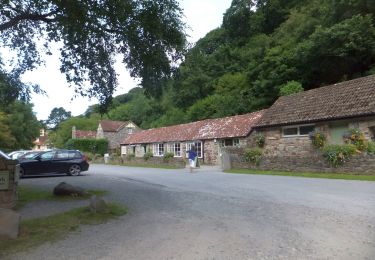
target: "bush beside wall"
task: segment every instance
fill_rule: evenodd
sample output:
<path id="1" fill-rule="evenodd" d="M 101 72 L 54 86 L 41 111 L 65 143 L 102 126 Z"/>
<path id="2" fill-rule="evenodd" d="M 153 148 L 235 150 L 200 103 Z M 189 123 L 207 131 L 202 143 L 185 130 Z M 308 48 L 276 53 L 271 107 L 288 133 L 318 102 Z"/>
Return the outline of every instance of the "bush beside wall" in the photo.
<path id="1" fill-rule="evenodd" d="M 79 150 L 84 152 L 88 152 L 93 154 L 97 154 L 104 155 L 108 150 L 108 141 L 105 139 L 69 139 L 65 145 L 66 149 L 74 149 Z"/>
<path id="2" fill-rule="evenodd" d="M 225 148 L 225 152 L 229 154 L 232 168 L 243 169 L 273 170 L 299 172 L 317 172 L 350 173 L 375 174 L 375 154 L 371 154 L 363 153 L 355 155 L 352 157 L 342 165 L 335 167 L 331 165 L 323 158 L 322 153 L 318 151 L 310 156 L 262 156 L 259 162 L 259 165 L 246 161 L 245 154 L 246 150 L 242 148 Z"/>

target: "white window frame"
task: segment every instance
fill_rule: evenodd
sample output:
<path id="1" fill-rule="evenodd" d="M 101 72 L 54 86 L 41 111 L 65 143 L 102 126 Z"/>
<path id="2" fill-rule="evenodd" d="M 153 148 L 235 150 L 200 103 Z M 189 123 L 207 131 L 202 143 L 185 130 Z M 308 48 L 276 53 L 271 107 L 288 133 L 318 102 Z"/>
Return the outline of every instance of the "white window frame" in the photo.
<path id="1" fill-rule="evenodd" d="M 121 153 L 122 155 L 126 155 L 127 153 L 127 146 L 123 145 L 122 147 L 121 145 Z"/>
<path id="2" fill-rule="evenodd" d="M 315 127 L 315 125 L 313 124 L 306 124 L 302 125 L 298 125 L 282 127 L 282 137 L 287 137 L 285 138 L 292 137 L 302 137 L 309 136 L 309 134 L 300 134 L 300 127 L 311 126 Z M 293 128 L 297 128 L 297 134 L 291 135 L 285 135 L 284 132 L 285 129 L 291 129 Z"/>
<path id="3" fill-rule="evenodd" d="M 155 143 L 153 146 L 153 155 L 156 156 L 163 156 L 164 154 L 164 144 L 162 143 Z"/>
<path id="4" fill-rule="evenodd" d="M 203 142 L 201 141 L 196 141 L 192 142 L 187 142 L 186 145 L 186 158 L 188 158 L 188 153 L 187 153 L 191 148 L 192 145 L 196 145 L 195 146 L 197 150 L 196 150 L 198 157 L 199 158 L 203 158 Z M 200 148 L 198 151 L 199 146 Z"/>
<path id="5" fill-rule="evenodd" d="M 227 146 L 230 147 L 236 147 L 240 146 L 239 138 L 226 138 L 224 139 L 220 139 L 219 142 L 220 146 L 223 147 L 228 147 L 225 145 L 225 141 L 227 140 L 231 140 L 232 141 L 232 145 Z"/>
<path id="6" fill-rule="evenodd" d="M 180 142 L 176 142 L 174 143 L 173 143 L 172 147 L 172 151 L 174 155 L 174 157 L 179 157 L 183 156 L 181 154 L 181 144 Z"/>

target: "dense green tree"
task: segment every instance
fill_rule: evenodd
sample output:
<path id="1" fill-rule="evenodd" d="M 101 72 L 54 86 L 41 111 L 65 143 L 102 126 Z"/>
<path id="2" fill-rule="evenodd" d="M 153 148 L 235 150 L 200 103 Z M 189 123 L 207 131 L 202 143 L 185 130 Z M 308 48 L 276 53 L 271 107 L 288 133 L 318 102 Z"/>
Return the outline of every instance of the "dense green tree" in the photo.
<path id="1" fill-rule="evenodd" d="M 13 147 L 16 141 L 14 136 L 13 136 L 10 128 L 8 122 L 6 114 L 2 112 L 0 112 L 0 149 L 3 150 L 8 150 Z"/>
<path id="2" fill-rule="evenodd" d="M 17 53 L 16 65 L 12 72 L 16 79 L 24 72 L 34 68 L 42 63 L 42 56 L 50 53 L 50 42 L 62 42 L 60 50 L 61 72 L 65 73 L 67 81 L 74 87 L 77 94 L 81 95 L 96 96 L 103 107 L 108 106 L 117 85 L 116 74 L 114 68 L 115 54 L 122 55 L 124 63 L 132 76 L 141 79 L 143 87 L 151 94 L 156 95 L 160 93 L 162 80 L 170 75 L 171 65 L 181 58 L 186 43 L 182 13 L 177 0 L 128 0 L 124 1 L 110 0 L 105 1 L 71 0 L 67 1 L 55 0 L 24 0 L 20 1 L 6 0 L 0 4 L 0 47 L 8 47 Z M 39 48 L 38 43 L 42 43 L 44 48 Z"/>
<path id="3" fill-rule="evenodd" d="M 290 81 L 285 84 L 286 85 L 281 86 L 279 93 L 280 96 L 285 96 L 301 92 L 304 90 L 301 83 L 300 83 L 296 81 Z"/>
<path id="4" fill-rule="evenodd" d="M 54 147 L 61 148 L 63 148 L 65 144 L 68 140 L 72 138 L 72 127 L 75 126 L 77 130 L 87 130 L 96 131 L 98 126 L 99 118 L 95 117 L 89 118 L 82 116 L 80 117 L 72 117 L 61 122 L 56 130 L 49 133 L 49 139 L 51 143 Z"/>
<path id="5" fill-rule="evenodd" d="M 28 149 L 32 148 L 34 139 L 39 136 L 40 124 L 32 110 L 33 104 L 27 104 L 17 101 L 7 107 L 6 111 L 7 115 L 7 121 L 13 137 L 14 136 L 15 140 L 14 144 L 10 147 L 13 149 Z"/>
<path id="6" fill-rule="evenodd" d="M 71 112 L 65 110 L 63 107 L 59 107 L 59 108 L 56 107 L 52 109 L 50 114 L 47 120 L 46 121 L 46 125 L 51 129 L 56 129 L 59 125 L 59 124 L 65 120 L 69 119 L 71 116 Z"/>
<path id="7" fill-rule="evenodd" d="M 136 103 L 134 94 L 128 93 L 115 99 L 113 112 L 108 113 L 115 118 L 135 118 L 140 126 L 147 128 L 205 119 L 245 113 L 269 107 L 280 96 L 302 90 L 301 85 L 307 90 L 333 83 L 375 73 L 375 0 L 360 0 L 354 1 L 334 0 L 234 0 L 224 15 L 222 26 L 210 32 L 190 49 L 174 75 L 169 81 L 163 83 L 164 94 L 157 100 L 143 96 Z"/>

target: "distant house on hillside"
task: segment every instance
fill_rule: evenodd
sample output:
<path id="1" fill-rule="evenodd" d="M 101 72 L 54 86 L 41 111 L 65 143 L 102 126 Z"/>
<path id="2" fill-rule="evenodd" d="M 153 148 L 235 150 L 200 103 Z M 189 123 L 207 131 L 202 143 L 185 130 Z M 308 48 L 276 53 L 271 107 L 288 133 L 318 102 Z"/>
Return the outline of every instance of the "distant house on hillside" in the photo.
<path id="1" fill-rule="evenodd" d="M 72 128 L 72 139 L 81 139 L 96 138 L 97 131 L 83 130 L 76 130 L 76 128 L 74 125 Z"/>
<path id="2" fill-rule="evenodd" d="M 186 157 L 186 152 L 190 149 L 192 145 L 195 145 L 197 152 L 199 158 L 208 164 L 220 164 L 221 160 L 221 148 L 227 146 L 247 146 L 249 141 L 248 137 L 252 131 L 252 127 L 257 123 L 265 111 L 263 110 L 257 112 L 241 115 L 215 119 L 209 119 L 190 123 L 152 129 L 142 131 L 133 134 L 124 139 L 121 145 L 121 151 L 122 155 L 133 154 L 137 157 L 143 157 L 146 152 L 150 151 L 155 156 L 162 156 L 168 152 L 174 154 L 174 157 Z"/>
<path id="3" fill-rule="evenodd" d="M 344 143 L 344 136 L 347 135 L 350 129 L 359 129 L 368 140 L 375 139 L 375 75 L 373 75 L 310 90 L 288 96 L 280 97 L 266 112 L 254 128 L 265 136 L 264 156 L 290 157 L 293 156 L 294 158 L 311 156 L 315 150 L 309 137 L 309 133 L 314 131 L 323 133 L 326 137 L 328 143 L 336 144 L 340 144 Z"/>
<path id="4" fill-rule="evenodd" d="M 130 121 L 119 121 L 103 120 L 99 122 L 98 128 L 96 134 L 96 138 L 103 138 L 108 140 L 109 144 L 109 149 L 112 151 L 116 149 L 119 149 L 120 147 L 121 142 L 127 137 L 133 133 L 140 131 L 140 128 Z"/>
<path id="5" fill-rule="evenodd" d="M 49 149 L 51 148 L 48 141 L 48 135 L 45 129 L 40 129 L 40 136 L 32 143 L 34 143 L 33 150 L 44 150 Z"/>

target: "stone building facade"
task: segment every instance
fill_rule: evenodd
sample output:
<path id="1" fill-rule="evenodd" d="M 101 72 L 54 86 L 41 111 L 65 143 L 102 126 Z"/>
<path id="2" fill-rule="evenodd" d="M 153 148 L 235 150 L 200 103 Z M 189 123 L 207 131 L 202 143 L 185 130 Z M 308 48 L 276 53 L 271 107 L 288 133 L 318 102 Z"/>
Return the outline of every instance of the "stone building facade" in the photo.
<path id="1" fill-rule="evenodd" d="M 109 144 L 109 150 L 113 152 L 117 149 L 120 149 L 120 145 L 123 140 L 128 136 L 141 130 L 140 129 L 140 128 L 130 121 L 117 121 L 103 120 L 99 122 L 99 123 L 96 135 L 96 138 L 99 139 L 103 138 L 108 140 Z"/>
<path id="2" fill-rule="evenodd" d="M 222 148 L 227 147 L 237 146 L 235 147 L 247 146 L 249 142 L 249 136 L 252 130 L 252 126 L 258 121 L 264 112 L 264 110 L 248 114 L 216 119 L 210 119 L 184 124 L 141 131 L 130 136 L 123 141 L 121 147 L 121 154 L 124 156 L 131 154 L 138 158 L 143 157 L 147 152 L 151 153 L 154 157 L 162 157 L 167 153 L 172 153 L 175 158 L 187 158 L 187 151 L 194 145 L 197 151 L 198 157 L 202 163 L 213 165 L 221 165 Z"/>
<path id="3" fill-rule="evenodd" d="M 262 158 L 259 165 L 252 165 L 244 161 L 244 151 L 238 150 L 228 150 L 232 163 L 232 167 L 241 167 L 271 170 L 338 172 L 354 172 L 375 173 L 374 156 L 364 153 L 359 156 L 354 156 L 350 161 L 337 168 L 330 167 L 325 161 L 320 150 L 314 147 L 310 138 L 311 134 L 321 133 L 326 139 L 325 144 L 345 144 L 345 137 L 354 129 L 363 133 L 366 141 L 375 141 L 375 75 L 365 77 L 315 89 L 279 98 L 263 115 L 254 128 L 254 132 L 264 136 L 265 142 L 262 152 Z"/>

